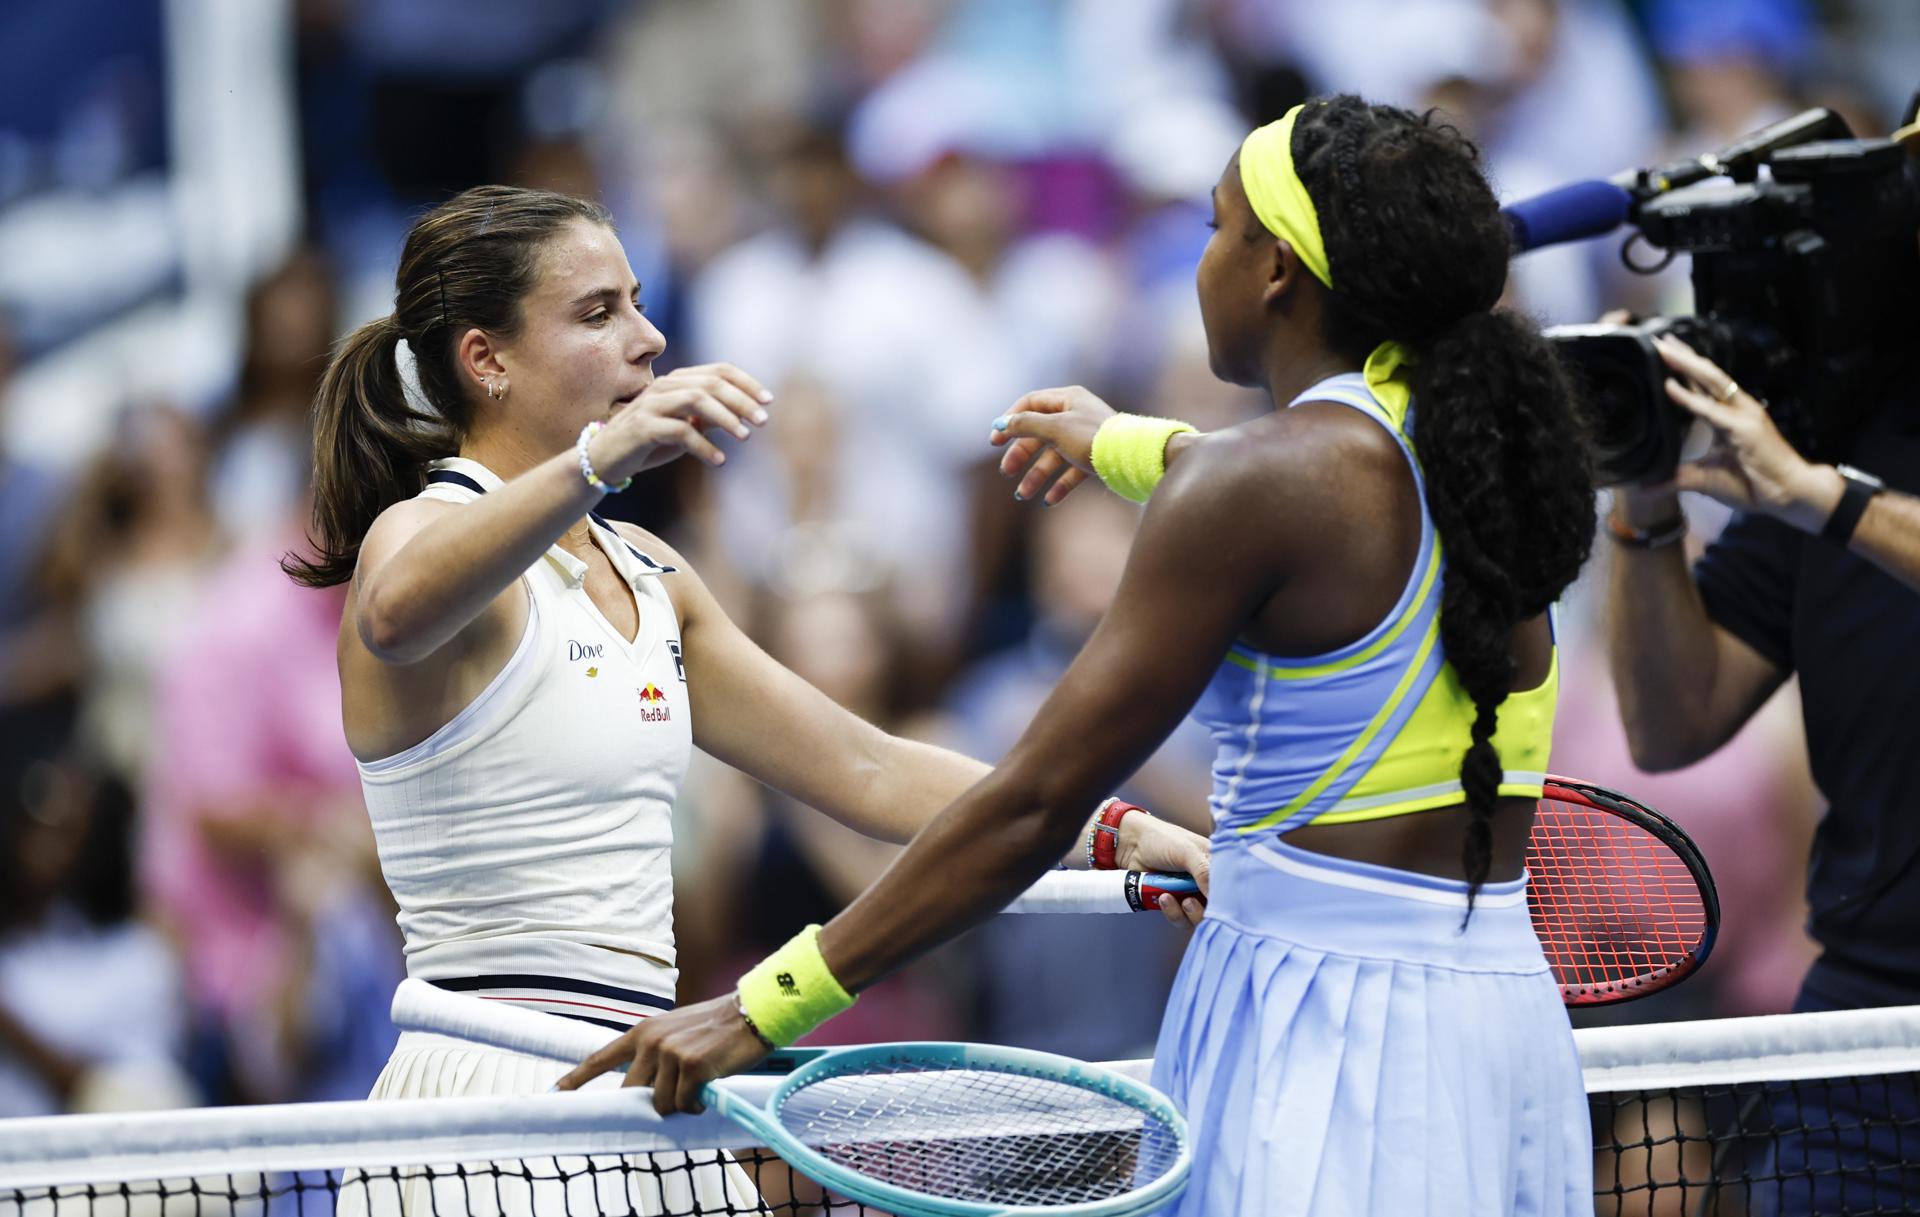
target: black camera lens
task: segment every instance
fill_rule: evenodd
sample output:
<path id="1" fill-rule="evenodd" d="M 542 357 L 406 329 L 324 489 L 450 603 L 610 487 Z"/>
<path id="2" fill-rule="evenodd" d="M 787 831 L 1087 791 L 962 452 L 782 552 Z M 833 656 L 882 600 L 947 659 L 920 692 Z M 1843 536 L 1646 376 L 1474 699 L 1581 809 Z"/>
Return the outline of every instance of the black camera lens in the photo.
<path id="1" fill-rule="evenodd" d="M 1652 344 L 1652 335 L 1667 328 L 1663 318 L 1640 326 L 1561 326 L 1547 331 L 1574 384 L 1585 420 L 1595 464 L 1597 484 L 1604 486 L 1657 479 L 1668 475 L 1675 468 L 1684 421 L 1663 390 L 1664 366 Z"/>

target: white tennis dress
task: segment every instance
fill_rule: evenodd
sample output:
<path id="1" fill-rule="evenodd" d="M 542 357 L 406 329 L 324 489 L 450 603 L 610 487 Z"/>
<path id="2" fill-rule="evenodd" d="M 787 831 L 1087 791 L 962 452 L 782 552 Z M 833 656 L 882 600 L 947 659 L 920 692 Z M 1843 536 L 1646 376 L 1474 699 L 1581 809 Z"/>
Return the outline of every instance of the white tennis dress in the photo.
<path id="1" fill-rule="evenodd" d="M 640 622 L 631 643 L 599 612 L 585 589 L 586 564 L 556 545 L 521 576 L 530 609 L 523 637 L 501 672 L 474 701 L 426 740 L 396 755 L 359 765 L 384 876 L 399 907 L 408 975 L 448 989 L 608 1027 L 608 1037 L 673 1004 L 676 976 L 672 918 L 671 809 L 688 766 L 692 729 L 677 618 L 660 576 L 673 570 L 634 548 L 597 517 L 590 521 L 593 539 L 632 589 Z M 340 1213 L 473 1214 L 756 1212 L 758 1195 L 739 1167 L 710 1163 L 692 1168 L 666 1155 L 629 1159 L 635 1170 L 533 1186 L 411 1176 L 343 1188 Z M 540 1093 L 566 1071 L 562 1064 L 410 1031 L 403 1034 L 369 1097 L 376 1099 Z M 454 457 L 433 463 L 423 498 L 469 503 L 504 483 L 478 462 Z M 579 1173 L 585 1160 L 529 1163 L 534 1176 Z"/>

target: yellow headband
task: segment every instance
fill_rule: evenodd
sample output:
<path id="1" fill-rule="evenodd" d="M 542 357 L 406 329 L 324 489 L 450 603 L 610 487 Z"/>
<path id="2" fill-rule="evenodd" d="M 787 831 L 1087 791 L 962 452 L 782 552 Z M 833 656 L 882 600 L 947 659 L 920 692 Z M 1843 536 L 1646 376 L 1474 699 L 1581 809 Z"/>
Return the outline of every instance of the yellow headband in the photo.
<path id="1" fill-rule="evenodd" d="M 1297 105 L 1281 118 L 1252 132 L 1241 145 L 1239 166 L 1243 187 L 1257 217 L 1272 234 L 1289 242 L 1305 265 L 1323 285 L 1332 286 L 1316 208 L 1294 168 L 1290 142 L 1295 123 L 1305 105 Z"/>
<path id="2" fill-rule="evenodd" d="M 1240 172 L 1244 190 L 1257 217 L 1272 234 L 1289 242 L 1304 265 L 1324 286 L 1333 287 L 1316 207 L 1294 168 L 1290 142 L 1294 126 L 1305 105 L 1297 105 L 1280 119 L 1250 133 L 1240 150 Z M 1402 427 L 1410 405 L 1412 352 L 1400 342 L 1382 342 L 1367 358 L 1363 371 L 1368 384 L 1397 427 Z"/>

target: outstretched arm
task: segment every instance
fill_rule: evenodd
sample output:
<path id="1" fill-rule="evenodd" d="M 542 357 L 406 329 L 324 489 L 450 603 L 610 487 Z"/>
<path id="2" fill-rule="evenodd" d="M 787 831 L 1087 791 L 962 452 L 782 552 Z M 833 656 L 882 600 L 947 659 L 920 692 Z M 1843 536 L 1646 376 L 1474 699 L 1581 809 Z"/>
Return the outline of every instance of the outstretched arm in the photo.
<path id="1" fill-rule="evenodd" d="M 555 541 L 602 498 L 582 477 L 577 454 L 572 449 L 542 462 L 476 502 L 458 509 L 427 499 L 393 504 L 375 522 L 362 545 L 351 605 L 356 637 L 374 659 L 397 666 L 416 663 L 442 648 L 486 612 Z M 702 431 L 717 427 L 743 437 L 755 400 L 766 391 L 751 377 L 728 364 L 680 370 L 659 379 L 609 422 L 593 441 L 589 452 L 597 470 L 616 481 L 684 450 L 716 464 L 723 456 Z"/>
<path id="2" fill-rule="evenodd" d="M 1191 458 L 1161 487 L 1146 515 L 1113 607 L 1009 757 L 924 829 L 889 870 L 823 932 L 820 945 L 828 968 L 843 987 L 855 992 L 976 923 L 1024 889 L 1068 847 L 1095 802 L 1150 755 L 1194 703 L 1235 636 L 1273 591 L 1276 567 L 1242 517 L 1240 487 L 1211 461 Z M 649 1020 L 595 1055 L 560 1082 L 568 1088 L 629 1060 L 628 1083 L 653 1086 L 659 1110 L 698 1110 L 700 1089 L 709 1079 L 747 1067 L 767 1051 L 728 996 Z"/>
<path id="3" fill-rule="evenodd" d="M 666 553 L 679 572 L 669 576 L 680 615 L 695 742 L 703 751 L 867 836 L 894 843 L 906 843 L 948 805 L 992 771 L 990 766 L 957 752 L 889 734 L 841 706 L 764 651 L 731 620 L 688 563 L 658 539 L 626 524 L 621 531 L 649 553 Z M 1202 857 L 1205 842 L 1173 826 L 1129 816 L 1123 823 L 1129 848 L 1144 834 L 1190 837 L 1190 856 Z"/>

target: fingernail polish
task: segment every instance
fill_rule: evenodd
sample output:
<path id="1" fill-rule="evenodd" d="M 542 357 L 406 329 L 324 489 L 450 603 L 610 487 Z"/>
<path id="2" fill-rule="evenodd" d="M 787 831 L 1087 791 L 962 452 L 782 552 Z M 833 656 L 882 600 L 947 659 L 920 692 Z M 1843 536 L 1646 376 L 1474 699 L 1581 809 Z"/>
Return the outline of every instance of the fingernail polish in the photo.
<path id="1" fill-rule="evenodd" d="M 758 395 L 758 399 L 763 403 L 769 403 L 773 400 L 773 396 L 770 391 L 762 390 Z"/>
<path id="2" fill-rule="evenodd" d="M 992 425 L 994 430 L 1003 432 L 1008 429 L 1009 420 L 1006 416 L 1002 416 L 995 419 Z"/>
<path id="3" fill-rule="evenodd" d="M 1016 489 L 1014 493 L 1014 497 L 1016 501 L 1025 501 L 1025 495 L 1020 490 Z"/>
<path id="4" fill-rule="evenodd" d="M 765 410 L 756 410 L 752 416 L 753 421 L 759 424 L 763 424 L 767 421 L 769 416 Z"/>

